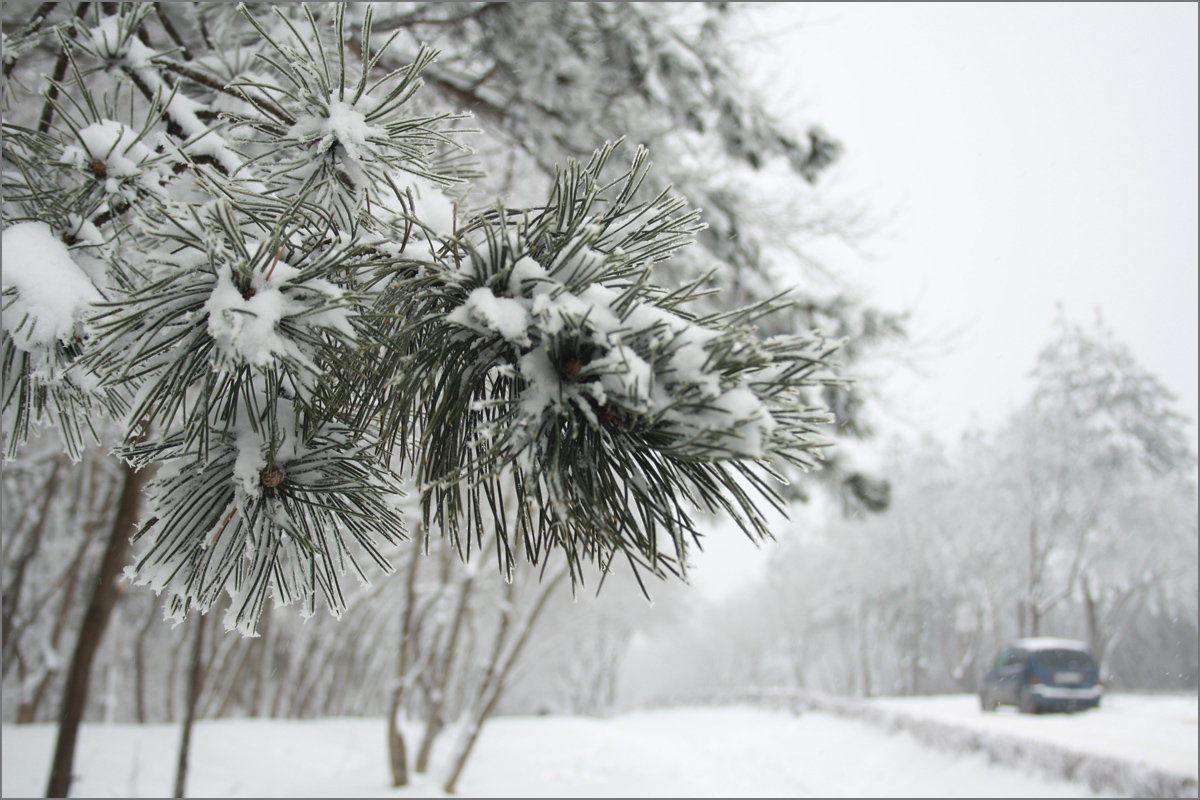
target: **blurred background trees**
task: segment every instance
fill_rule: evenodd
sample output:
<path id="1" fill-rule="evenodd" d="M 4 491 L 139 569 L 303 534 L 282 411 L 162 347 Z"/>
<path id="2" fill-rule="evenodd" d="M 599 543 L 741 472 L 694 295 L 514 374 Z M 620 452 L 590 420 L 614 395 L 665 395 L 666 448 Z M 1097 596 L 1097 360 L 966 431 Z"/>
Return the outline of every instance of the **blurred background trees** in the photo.
<path id="1" fill-rule="evenodd" d="M 975 691 L 977 680 L 1007 639 L 1042 634 L 1086 641 L 1102 663 L 1104 680 L 1112 691 L 1195 689 L 1197 682 L 1197 460 L 1170 392 L 1139 364 L 1099 319 L 1089 328 L 1060 316 L 1056 333 L 1033 366 L 1033 395 L 995 430 L 975 430 L 950 447 L 933 438 L 916 441 L 889 440 L 887 466 L 894 488 L 891 507 L 883 514 L 837 519 L 824 526 L 787 532 L 760 585 L 746 587 L 725 612 L 715 612 L 694 631 L 663 636 L 649 651 L 693 652 L 695 658 L 715 658 L 713 641 L 744 643 L 732 649 L 755 656 L 738 668 L 727 654 L 728 668 L 690 677 L 691 685 L 648 688 L 627 675 L 639 698 L 668 697 L 677 692 L 729 691 L 741 686 L 791 687 L 868 696 Z"/>

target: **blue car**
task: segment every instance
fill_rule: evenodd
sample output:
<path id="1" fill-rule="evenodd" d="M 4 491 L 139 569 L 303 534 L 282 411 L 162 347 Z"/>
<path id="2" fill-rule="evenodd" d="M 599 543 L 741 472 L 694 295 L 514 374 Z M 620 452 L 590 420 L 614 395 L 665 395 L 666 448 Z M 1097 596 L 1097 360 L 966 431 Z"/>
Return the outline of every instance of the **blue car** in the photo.
<path id="1" fill-rule="evenodd" d="M 1076 640 L 1046 637 L 1016 639 L 998 655 L 992 667 L 983 678 L 980 694 L 981 709 L 994 712 L 1000 704 L 1013 705 L 1026 714 L 1044 711 L 1075 711 L 1098 707 L 1103 691 L 1098 664 L 1084 643 Z"/>

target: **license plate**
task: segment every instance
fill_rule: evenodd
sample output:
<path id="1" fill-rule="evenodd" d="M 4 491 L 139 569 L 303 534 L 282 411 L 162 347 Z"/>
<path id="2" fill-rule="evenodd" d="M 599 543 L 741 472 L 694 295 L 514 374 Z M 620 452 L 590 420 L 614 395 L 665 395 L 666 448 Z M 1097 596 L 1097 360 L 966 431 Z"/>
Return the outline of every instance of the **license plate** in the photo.
<path id="1" fill-rule="evenodd" d="M 1083 679 L 1083 674 L 1075 671 L 1059 671 L 1054 673 L 1053 678 L 1056 683 L 1080 683 Z"/>

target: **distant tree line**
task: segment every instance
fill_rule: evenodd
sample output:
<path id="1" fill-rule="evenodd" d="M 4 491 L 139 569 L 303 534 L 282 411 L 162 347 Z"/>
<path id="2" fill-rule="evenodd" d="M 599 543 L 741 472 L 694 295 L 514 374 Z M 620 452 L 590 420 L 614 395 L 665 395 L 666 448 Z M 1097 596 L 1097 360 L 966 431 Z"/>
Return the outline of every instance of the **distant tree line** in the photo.
<path id="1" fill-rule="evenodd" d="M 1104 679 L 1113 690 L 1197 689 L 1197 509 L 1196 456 L 1188 440 L 1187 419 L 1175 410 L 1172 394 L 1098 321 L 1090 329 L 1059 316 L 1055 336 L 1037 357 L 1033 396 L 994 431 L 973 431 L 949 449 L 934 438 L 890 445 L 887 473 L 893 477 L 891 507 L 883 514 L 836 519 L 821 531 L 789 531 L 773 559 L 763 585 L 749 588 L 680 640 L 664 635 L 662 648 L 676 651 L 677 683 L 698 689 L 745 686 L 796 687 L 867 696 L 975 691 L 979 677 L 1008 639 L 1043 634 L 1084 640 L 1101 661 Z"/>

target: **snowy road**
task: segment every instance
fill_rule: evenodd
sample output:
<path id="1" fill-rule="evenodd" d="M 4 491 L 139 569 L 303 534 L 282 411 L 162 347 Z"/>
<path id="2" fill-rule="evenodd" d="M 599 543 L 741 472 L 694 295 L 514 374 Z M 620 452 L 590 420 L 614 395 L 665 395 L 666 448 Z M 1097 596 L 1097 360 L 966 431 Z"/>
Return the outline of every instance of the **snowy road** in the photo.
<path id="1" fill-rule="evenodd" d="M 1104 699 L 1100 708 L 1077 714 L 1054 714 L 1026 715 L 1004 705 L 995 713 L 982 713 L 974 695 L 957 695 L 911 698 L 881 698 L 872 700 L 869 704 L 914 716 L 978 730 L 1040 740 L 1076 750 L 1124 759 L 1175 772 L 1197 776 L 1197 702 L 1195 697 L 1115 694 Z"/>
<path id="2" fill-rule="evenodd" d="M 890 732 L 877 724 L 815 711 L 800 714 L 741 706 L 637 711 L 604 719 L 562 716 L 496 718 L 486 726 L 459 788 L 462 797 L 1113 797 L 1076 780 L 1056 778 L 1030 765 L 995 764 L 982 752 L 949 753 L 927 745 L 906 731 Z M 188 795 L 212 797 L 443 797 L 436 780 L 422 776 L 408 789 L 388 789 L 383 721 L 375 719 L 304 720 L 225 720 L 197 723 Z M 982 714 L 966 696 L 871 700 L 867 705 L 962 728 L 988 727 L 987 733 L 1072 745 L 1109 755 L 1117 748 L 1124 758 L 1143 757 L 1164 768 L 1196 774 L 1196 697 L 1109 697 L 1099 711 L 1071 716 L 1023 717 L 1013 713 Z M 179 726 L 90 724 L 83 727 L 73 795 L 95 797 L 170 796 Z M 36 797 L 42 793 L 55 735 L 51 725 L 3 726 L 3 797 Z M 1120 731 L 1124 742 L 1115 747 L 1111 738 Z"/>

